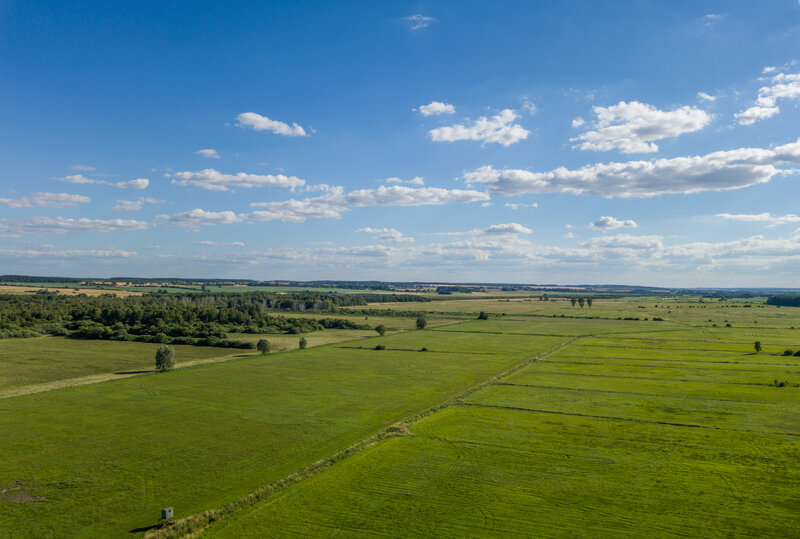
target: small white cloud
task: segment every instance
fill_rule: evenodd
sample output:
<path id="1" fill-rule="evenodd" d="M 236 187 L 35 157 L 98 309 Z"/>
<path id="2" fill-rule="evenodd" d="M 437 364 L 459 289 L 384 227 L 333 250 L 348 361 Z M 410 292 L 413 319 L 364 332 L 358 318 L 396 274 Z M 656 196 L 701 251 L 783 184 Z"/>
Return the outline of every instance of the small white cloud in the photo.
<path id="1" fill-rule="evenodd" d="M 417 110 L 424 116 L 438 115 L 447 114 L 454 114 L 456 111 L 454 105 L 438 101 L 434 101 L 429 104 L 421 106 Z"/>
<path id="2" fill-rule="evenodd" d="M 523 104 L 522 106 L 522 110 L 530 115 L 534 115 L 536 113 L 537 109 L 536 105 L 532 102 L 526 99 Z"/>
<path id="3" fill-rule="evenodd" d="M 171 216 L 167 215 L 159 215 L 158 218 L 164 220 L 173 225 L 197 231 L 203 226 L 223 224 L 232 224 L 242 222 L 243 218 L 232 211 L 227 211 L 213 212 L 198 208 Z"/>
<path id="4" fill-rule="evenodd" d="M 237 125 L 241 127 L 249 127 L 257 131 L 269 131 L 276 134 L 293 137 L 298 136 L 303 137 L 308 136 L 303 127 L 294 122 L 291 126 L 283 122 L 274 120 L 253 112 L 247 112 L 237 115 Z"/>
<path id="5" fill-rule="evenodd" d="M 575 237 L 573 233 L 571 232 L 569 232 L 563 235 L 563 237 L 567 239 L 572 239 Z"/>
<path id="6" fill-rule="evenodd" d="M 570 224 L 566 224 L 565 227 L 567 229 L 571 229 L 574 227 Z"/>
<path id="7" fill-rule="evenodd" d="M 770 213 L 752 214 L 739 214 L 721 213 L 714 216 L 729 220 L 747 222 L 755 222 L 766 223 L 770 226 L 776 226 L 786 224 L 800 223 L 800 216 L 793 214 L 789 214 L 782 216 L 774 216 Z"/>
<path id="8" fill-rule="evenodd" d="M 701 23 L 706 26 L 712 26 L 718 22 L 722 17 L 721 15 L 717 14 L 708 14 L 701 18 Z"/>
<path id="9" fill-rule="evenodd" d="M 27 197 L 11 198 L 0 198 L 0 204 L 12 208 L 27 208 L 34 207 L 61 208 L 75 206 L 82 203 L 90 203 L 90 198 L 85 196 L 65 193 L 58 193 L 36 192 Z"/>
<path id="10" fill-rule="evenodd" d="M 193 153 L 207 158 L 211 158 L 218 159 L 221 157 L 215 149 L 200 149 Z"/>
<path id="11" fill-rule="evenodd" d="M 249 174 L 241 172 L 236 174 L 223 174 L 211 168 L 198 171 L 183 171 L 168 175 L 178 179 L 172 180 L 172 184 L 183 186 L 191 186 L 214 191 L 227 191 L 231 188 L 280 187 L 293 188 L 305 186 L 305 181 L 294 176 L 276 175 L 261 175 Z"/>
<path id="12" fill-rule="evenodd" d="M 571 124 L 573 128 L 577 128 L 581 127 L 585 124 L 585 120 L 581 117 L 579 116 L 572 120 Z"/>
<path id="13" fill-rule="evenodd" d="M 778 100 L 793 100 L 800 99 L 800 73 L 790 73 L 780 72 L 769 77 L 769 84 L 760 88 L 754 106 L 734 115 L 740 125 L 751 125 L 758 121 L 772 117 L 778 114 L 780 110 L 777 104 Z M 770 67 L 764 69 L 764 73 L 773 73 L 777 69 Z"/>
<path id="14" fill-rule="evenodd" d="M 505 109 L 490 119 L 483 117 L 468 125 L 461 123 L 450 126 L 445 126 L 433 129 L 428 133 L 434 142 L 451 142 L 467 140 L 480 141 L 484 144 L 491 143 L 498 143 L 506 147 L 527 138 L 530 132 L 518 124 L 513 124 L 519 117 L 512 109 Z"/>
<path id="15" fill-rule="evenodd" d="M 146 189 L 149 185 L 149 180 L 144 178 L 138 178 L 140 179 L 129 180 L 131 181 L 118 182 L 114 184 L 116 187 L 124 189 L 134 189 L 141 190 Z"/>
<path id="16" fill-rule="evenodd" d="M 482 233 L 488 235 L 507 235 L 530 234 L 534 231 L 531 229 L 517 223 L 507 223 L 505 224 L 500 224 L 492 225 L 482 230 Z"/>
<path id="17" fill-rule="evenodd" d="M 211 241 L 200 241 L 194 242 L 194 244 L 204 246 L 219 246 L 240 247 L 244 247 L 245 243 L 237 241 L 233 242 L 222 243 Z"/>
<path id="18" fill-rule="evenodd" d="M 56 180 L 61 181 L 66 183 L 79 184 L 108 184 L 105 181 L 87 178 L 79 173 L 74 175 L 69 175 L 64 177 L 56 178 Z"/>
<path id="19" fill-rule="evenodd" d="M 73 170 L 84 171 L 95 171 L 96 169 L 97 168 L 91 166 L 79 164 L 69 167 Z"/>
<path id="20" fill-rule="evenodd" d="M 18 220 L 6 219 L 0 219 L 0 237 L 18 237 L 33 234 L 63 234 L 71 232 L 102 232 L 140 230 L 149 227 L 147 223 L 140 221 L 118 219 L 108 220 L 101 220 L 84 218 L 74 219 L 59 217 L 32 217 Z"/>
<path id="21" fill-rule="evenodd" d="M 610 216 L 603 216 L 590 224 L 589 228 L 600 230 L 611 230 L 624 227 L 631 228 L 637 228 L 638 226 L 636 222 L 632 220 L 619 220 Z"/>
<path id="22" fill-rule="evenodd" d="M 374 235 L 376 240 L 386 243 L 398 244 L 409 243 L 414 243 L 414 238 L 404 236 L 401 231 L 391 228 L 380 228 L 364 227 L 356 230 L 356 232 L 361 232 Z"/>
<path id="23" fill-rule="evenodd" d="M 422 29 L 427 27 L 436 20 L 432 17 L 419 14 L 414 14 L 403 18 L 411 24 L 411 30 L 417 30 Z"/>
<path id="24" fill-rule="evenodd" d="M 698 92 L 697 94 L 698 98 L 699 98 L 706 101 L 713 102 L 716 100 L 716 96 L 711 95 L 705 92 Z"/>
<path id="25" fill-rule="evenodd" d="M 423 178 L 418 176 L 413 178 L 407 182 L 406 183 L 413 185 L 423 186 L 424 184 L 424 180 Z"/>
<path id="26" fill-rule="evenodd" d="M 704 111 L 693 107 L 685 106 L 669 111 L 660 110 L 649 104 L 633 101 L 620 103 L 607 107 L 593 106 L 596 119 L 591 129 L 569 140 L 577 143 L 574 147 L 584 150 L 603 151 L 617 149 L 624 153 L 649 153 L 658 151 L 658 147 L 653 141 L 676 137 L 682 134 L 700 130 L 711 121 L 711 116 Z"/>
<path id="27" fill-rule="evenodd" d="M 617 235 L 603 236 L 591 239 L 585 242 L 581 243 L 582 246 L 609 249 L 658 249 L 662 248 L 662 237 L 653 235 L 651 236 L 634 236 L 627 234 L 619 234 Z"/>

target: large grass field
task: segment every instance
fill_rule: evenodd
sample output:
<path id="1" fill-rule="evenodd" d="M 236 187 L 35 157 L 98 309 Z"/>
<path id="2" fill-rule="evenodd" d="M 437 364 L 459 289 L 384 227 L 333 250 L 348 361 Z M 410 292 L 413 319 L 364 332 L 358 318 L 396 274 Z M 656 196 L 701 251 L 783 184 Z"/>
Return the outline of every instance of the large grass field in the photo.
<path id="1" fill-rule="evenodd" d="M 585 322 L 584 335 L 607 335 L 581 338 L 552 354 L 456 399 L 447 408 L 410 425 L 409 436 L 389 439 L 209 527 L 203 537 L 376 536 L 562 537 L 591 536 L 794 537 L 800 535 L 799 469 L 794 465 L 800 456 L 800 386 L 800 358 L 753 352 L 752 346 L 736 343 L 638 339 L 603 321 Z M 476 338 L 518 339 L 524 331 L 516 319 L 458 325 Z M 567 320 L 561 334 L 575 335 L 574 322 Z M 788 343 L 792 335 L 778 332 L 770 338 Z M 775 380 L 790 382 L 784 388 L 773 385 Z M 484 335 L 489 328 L 502 331 L 496 335 Z M 540 322 L 530 320 L 532 334 Z"/>
<path id="2" fill-rule="evenodd" d="M 472 320 L 474 305 L 485 300 L 462 300 L 462 309 L 427 317 L 439 326 L 410 332 L 416 318 L 369 316 L 368 324 L 385 323 L 391 334 L 357 330 L 338 334 L 358 339 L 334 343 L 321 331 L 312 349 L 260 355 L 79 387 L 0 399 L 0 537 L 133 537 L 152 532 L 161 508 L 174 505 L 178 519 L 222 507 L 305 469 L 308 477 L 222 513 L 200 535 L 212 537 L 377 536 L 589 536 L 800 537 L 800 468 L 800 357 L 781 355 L 785 349 L 800 350 L 800 309 L 717 306 L 723 321 L 738 310 L 770 315 L 750 326 L 714 327 L 705 321 L 679 316 L 659 321 L 616 320 L 643 316 L 638 304 L 661 305 L 654 297 L 595 301 L 591 313 L 607 312 L 606 319 L 552 318 L 550 311 L 492 315 L 490 320 Z M 327 467 L 310 467 L 400 422 L 400 434 L 371 443 Z M 45 338 L 54 343 L 75 343 L 74 358 L 94 344 L 157 346 Z M 672 313 L 707 309 L 706 302 L 669 300 Z M 268 336 L 274 347 L 293 346 L 300 335 Z M 0 364 L 26 365 L 7 361 L 1 346 L 45 339 L 0 341 Z M 440 312 L 437 306 L 458 299 L 413 305 Z M 559 302 L 525 302 L 547 310 Z M 189 347 L 191 351 L 247 352 Z M 763 352 L 755 353 L 754 340 L 762 341 Z"/>

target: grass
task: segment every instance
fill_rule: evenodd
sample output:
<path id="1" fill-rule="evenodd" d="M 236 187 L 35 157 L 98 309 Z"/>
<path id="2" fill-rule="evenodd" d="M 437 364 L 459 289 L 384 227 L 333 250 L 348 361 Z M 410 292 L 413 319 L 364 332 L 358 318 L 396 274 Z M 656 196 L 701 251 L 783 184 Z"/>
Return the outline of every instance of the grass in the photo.
<path id="1" fill-rule="evenodd" d="M 800 379 L 800 358 L 780 356 L 785 348 L 800 349 L 800 310 L 764 307 L 761 300 L 736 302 L 651 297 L 598 300 L 581 314 L 609 319 L 552 318 L 563 313 L 580 314 L 568 302 L 489 298 L 439 301 L 398 307 L 429 310 L 429 330 L 392 333 L 413 328 L 414 318 L 369 316 L 369 324 L 385 323 L 391 334 L 379 338 L 374 331 L 351 331 L 348 336 L 368 338 L 325 345 L 325 331 L 318 335 L 318 348 L 246 358 L 106 383 L 0 400 L 0 489 L 20 484 L 30 498 L 45 497 L 44 502 L 0 503 L 0 527 L 4 536 L 136 536 L 154 524 L 162 507 L 173 505 L 178 518 L 227 507 L 202 537 L 379 536 L 724 536 L 791 537 L 800 535 L 800 512 L 796 494 L 800 471 Z M 471 312 L 511 304 L 519 311 L 474 321 Z M 267 336 L 275 346 L 291 345 L 301 336 Z M 734 321 L 734 327 L 710 327 L 709 318 Z M 615 319 L 654 316 L 665 322 Z M 752 341 L 761 340 L 765 351 L 755 354 Z M 428 409 L 421 419 L 395 425 Z M 790 382 L 775 388 L 774 380 Z"/>
<path id="2" fill-rule="evenodd" d="M 341 349 L 325 347 L 240 360 L 2 400 L 0 404 L 0 454 L 4 455 L 0 476 L 0 487 L 18 481 L 34 496 L 45 496 L 46 503 L 3 505 L 4 536 L 116 536 L 154 524 L 161 508 L 173 504 L 178 517 L 220 506 L 269 482 L 274 481 L 369 435 L 406 415 L 436 404 L 450 394 L 512 365 L 516 360 L 501 355 L 451 354 Z"/>
<path id="3" fill-rule="evenodd" d="M 739 343 L 639 339 L 617 332 L 620 326 L 587 321 L 582 333 L 595 336 L 599 326 L 609 331 L 604 337 L 583 337 L 563 349 L 459 398 L 448 407 L 409 426 L 410 436 L 388 439 L 209 527 L 203 537 L 279 537 L 341 534 L 358 537 L 381 535 L 426 536 L 713 536 L 789 537 L 800 533 L 795 484 L 800 474 L 794 463 L 800 455 L 800 387 L 772 387 L 773 378 L 800 381 L 800 361 L 771 354 L 746 352 Z M 510 340 L 524 338 L 524 329 L 515 319 L 493 323 L 502 334 L 471 333 L 479 343 L 487 337 Z M 492 327 L 488 322 L 457 325 L 459 331 Z M 560 332 L 569 335 L 582 331 L 568 320 Z M 425 333 L 456 335 L 446 330 Z"/>

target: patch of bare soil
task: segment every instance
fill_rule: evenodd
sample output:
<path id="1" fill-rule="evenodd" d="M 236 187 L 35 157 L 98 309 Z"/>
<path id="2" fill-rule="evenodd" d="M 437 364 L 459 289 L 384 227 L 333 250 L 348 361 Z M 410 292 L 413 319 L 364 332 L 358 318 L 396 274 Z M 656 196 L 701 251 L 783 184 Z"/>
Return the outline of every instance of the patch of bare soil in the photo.
<path id="1" fill-rule="evenodd" d="M 7 487 L 0 488 L 0 502 L 19 503 L 29 503 L 38 502 L 46 500 L 46 497 L 42 496 L 32 496 L 23 485 L 16 481 Z"/>

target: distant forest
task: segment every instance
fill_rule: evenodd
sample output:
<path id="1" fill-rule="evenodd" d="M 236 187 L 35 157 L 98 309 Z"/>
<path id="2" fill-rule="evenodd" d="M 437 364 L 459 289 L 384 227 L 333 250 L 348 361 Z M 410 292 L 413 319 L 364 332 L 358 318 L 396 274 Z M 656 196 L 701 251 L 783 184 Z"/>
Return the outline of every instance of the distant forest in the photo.
<path id="1" fill-rule="evenodd" d="M 781 295 L 777 296 L 772 296 L 768 298 L 766 302 L 768 305 L 783 306 L 800 307 L 800 295 Z"/>
<path id="2" fill-rule="evenodd" d="M 56 293 L 41 292 L 30 295 L 0 295 L 0 338 L 58 335 L 82 339 L 100 339 L 240 348 L 253 348 L 252 343 L 228 339 L 227 333 L 304 333 L 326 329 L 372 329 L 371 326 L 339 318 L 288 318 L 273 312 L 288 311 L 334 312 L 339 308 L 366 304 L 371 301 L 407 302 L 405 301 L 431 301 L 421 296 L 396 294 L 343 294 L 303 293 L 281 294 L 263 292 L 243 293 L 210 293 L 152 294 L 122 298 L 111 295 L 91 296 L 64 296 Z"/>

